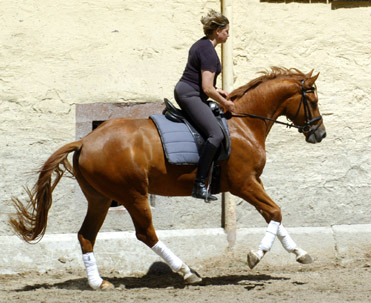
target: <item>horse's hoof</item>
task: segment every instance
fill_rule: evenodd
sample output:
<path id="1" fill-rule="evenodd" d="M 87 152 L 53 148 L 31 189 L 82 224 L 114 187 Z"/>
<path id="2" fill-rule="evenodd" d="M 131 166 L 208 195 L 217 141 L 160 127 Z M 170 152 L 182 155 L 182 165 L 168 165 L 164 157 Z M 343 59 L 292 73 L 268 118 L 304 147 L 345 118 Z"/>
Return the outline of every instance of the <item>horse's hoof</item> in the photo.
<path id="1" fill-rule="evenodd" d="M 252 269 L 259 263 L 261 259 L 258 254 L 258 253 L 254 251 L 250 251 L 247 256 L 247 262 L 250 269 Z"/>
<path id="2" fill-rule="evenodd" d="M 188 285 L 192 284 L 196 284 L 202 282 L 202 278 L 197 275 L 194 273 L 191 274 L 191 275 L 184 280 L 185 284 L 189 284 Z"/>
<path id="3" fill-rule="evenodd" d="M 302 264 L 310 264 L 314 262 L 313 258 L 307 253 L 297 258 L 296 261 Z"/>
<path id="4" fill-rule="evenodd" d="M 103 291 L 107 290 L 115 288 L 113 287 L 115 286 L 111 283 L 105 280 L 104 279 L 100 287 L 98 288 L 101 290 L 105 290 Z"/>
<path id="5" fill-rule="evenodd" d="M 202 278 L 193 270 L 183 263 L 181 267 L 178 272 L 180 274 L 183 276 L 185 284 L 196 284 L 201 282 L 202 280 Z"/>

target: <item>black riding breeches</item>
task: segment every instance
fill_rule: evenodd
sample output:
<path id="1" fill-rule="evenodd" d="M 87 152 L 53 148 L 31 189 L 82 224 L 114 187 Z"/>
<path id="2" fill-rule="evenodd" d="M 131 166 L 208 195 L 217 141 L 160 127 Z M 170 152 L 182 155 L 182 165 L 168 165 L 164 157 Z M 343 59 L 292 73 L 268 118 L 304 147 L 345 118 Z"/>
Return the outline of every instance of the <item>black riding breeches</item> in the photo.
<path id="1" fill-rule="evenodd" d="M 192 121 L 191 121 L 194 125 L 208 141 L 216 147 L 218 148 L 224 137 L 223 133 L 217 121 L 217 120 L 209 106 L 202 100 L 200 92 L 196 91 L 193 87 L 186 83 L 179 80 L 174 90 L 174 96 L 176 101 L 182 110 L 184 110 Z"/>

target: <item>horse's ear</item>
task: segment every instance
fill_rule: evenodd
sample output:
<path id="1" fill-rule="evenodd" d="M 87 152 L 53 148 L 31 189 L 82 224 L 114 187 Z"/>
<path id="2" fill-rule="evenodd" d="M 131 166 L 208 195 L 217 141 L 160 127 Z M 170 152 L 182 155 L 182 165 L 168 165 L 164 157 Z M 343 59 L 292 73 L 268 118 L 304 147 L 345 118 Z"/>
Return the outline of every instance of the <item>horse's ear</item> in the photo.
<path id="1" fill-rule="evenodd" d="M 319 72 L 318 74 L 312 77 L 307 78 L 304 82 L 304 86 L 307 88 L 309 88 L 313 86 L 319 75 Z M 313 72 L 312 70 L 311 74 Z"/>
<path id="2" fill-rule="evenodd" d="M 305 75 L 307 77 L 305 78 L 310 78 L 311 77 L 314 70 L 313 68 L 310 72 Z"/>

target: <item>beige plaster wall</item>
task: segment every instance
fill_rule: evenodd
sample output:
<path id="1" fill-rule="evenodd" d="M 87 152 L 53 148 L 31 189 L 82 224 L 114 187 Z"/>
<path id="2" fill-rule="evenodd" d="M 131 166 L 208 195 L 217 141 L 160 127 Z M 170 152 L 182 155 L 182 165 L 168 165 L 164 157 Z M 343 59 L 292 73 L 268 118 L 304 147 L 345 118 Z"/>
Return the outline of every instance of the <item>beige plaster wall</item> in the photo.
<path id="1" fill-rule="evenodd" d="M 220 1 L 136 1 L 132 0 L 80 1 L 38 1 L 2 0 L 0 21 L 0 229 L 3 234 L 12 234 L 6 220 L 12 209 L 8 201 L 11 195 L 22 196 L 22 184 L 33 185 L 36 177 L 30 172 L 41 165 L 57 147 L 75 139 L 75 104 L 102 102 L 159 102 L 164 97 L 172 98 L 174 86 L 182 73 L 190 45 L 203 35 L 199 18 L 210 8 L 219 9 Z M 328 136 L 319 146 L 306 144 L 303 137 L 295 131 L 275 125 L 267 141 L 268 160 L 263 179 L 268 193 L 282 208 L 286 226 L 319 226 L 339 224 L 369 223 L 371 131 L 370 122 L 370 42 L 371 7 L 340 9 L 332 10 L 330 4 L 270 3 L 253 0 L 234 0 L 232 25 L 235 87 L 244 84 L 272 65 L 297 68 L 307 73 L 312 69 L 321 73 L 317 85 Z M 153 210 L 156 227 L 164 229 L 171 228 L 220 227 L 221 202 L 210 205 L 191 199 L 171 199 L 157 197 Z M 56 190 L 48 229 L 50 233 L 75 232 L 82 222 L 86 204 L 73 179 L 64 179 Z M 237 201 L 237 218 L 239 227 L 265 226 L 263 220 L 249 204 Z M 111 212 L 102 230 L 132 230 L 131 224 L 126 212 Z"/>
<path id="2" fill-rule="evenodd" d="M 305 72 L 313 69 L 321 74 L 317 82 L 321 110 L 328 133 L 327 137 L 320 145 L 311 145 L 304 143 L 304 139 L 295 131 L 278 126 L 274 127 L 267 141 L 267 155 L 268 161 L 263 178 L 268 192 L 282 208 L 287 224 L 320 225 L 363 223 L 371 222 L 367 211 L 371 204 L 370 170 L 371 140 L 370 96 L 371 92 L 370 75 L 370 46 L 369 30 L 371 23 L 371 7 L 333 10 L 329 4 L 302 4 L 298 3 L 284 4 L 259 3 L 259 1 L 248 1 L 245 7 L 247 13 L 242 13 L 243 1 L 238 1 L 234 22 L 235 44 L 234 58 L 235 62 L 236 87 L 254 76 L 255 72 L 273 65 L 296 67 Z M 240 216 L 244 216 L 247 212 L 239 212 Z M 241 222 L 248 222 L 248 217 Z"/>

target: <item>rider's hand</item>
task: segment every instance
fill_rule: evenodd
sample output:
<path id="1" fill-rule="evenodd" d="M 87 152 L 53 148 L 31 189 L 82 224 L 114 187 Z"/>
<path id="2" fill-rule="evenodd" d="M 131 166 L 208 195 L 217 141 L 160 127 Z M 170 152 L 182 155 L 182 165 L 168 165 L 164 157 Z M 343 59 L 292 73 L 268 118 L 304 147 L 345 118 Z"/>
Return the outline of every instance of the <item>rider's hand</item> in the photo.
<path id="1" fill-rule="evenodd" d="M 229 94 L 229 93 L 225 91 L 218 88 L 217 90 L 216 88 L 217 91 L 222 97 L 227 98 Z"/>
<path id="2" fill-rule="evenodd" d="M 234 103 L 232 101 L 228 100 L 226 100 L 227 101 L 223 104 L 223 108 L 227 111 L 232 112 L 234 111 Z"/>

